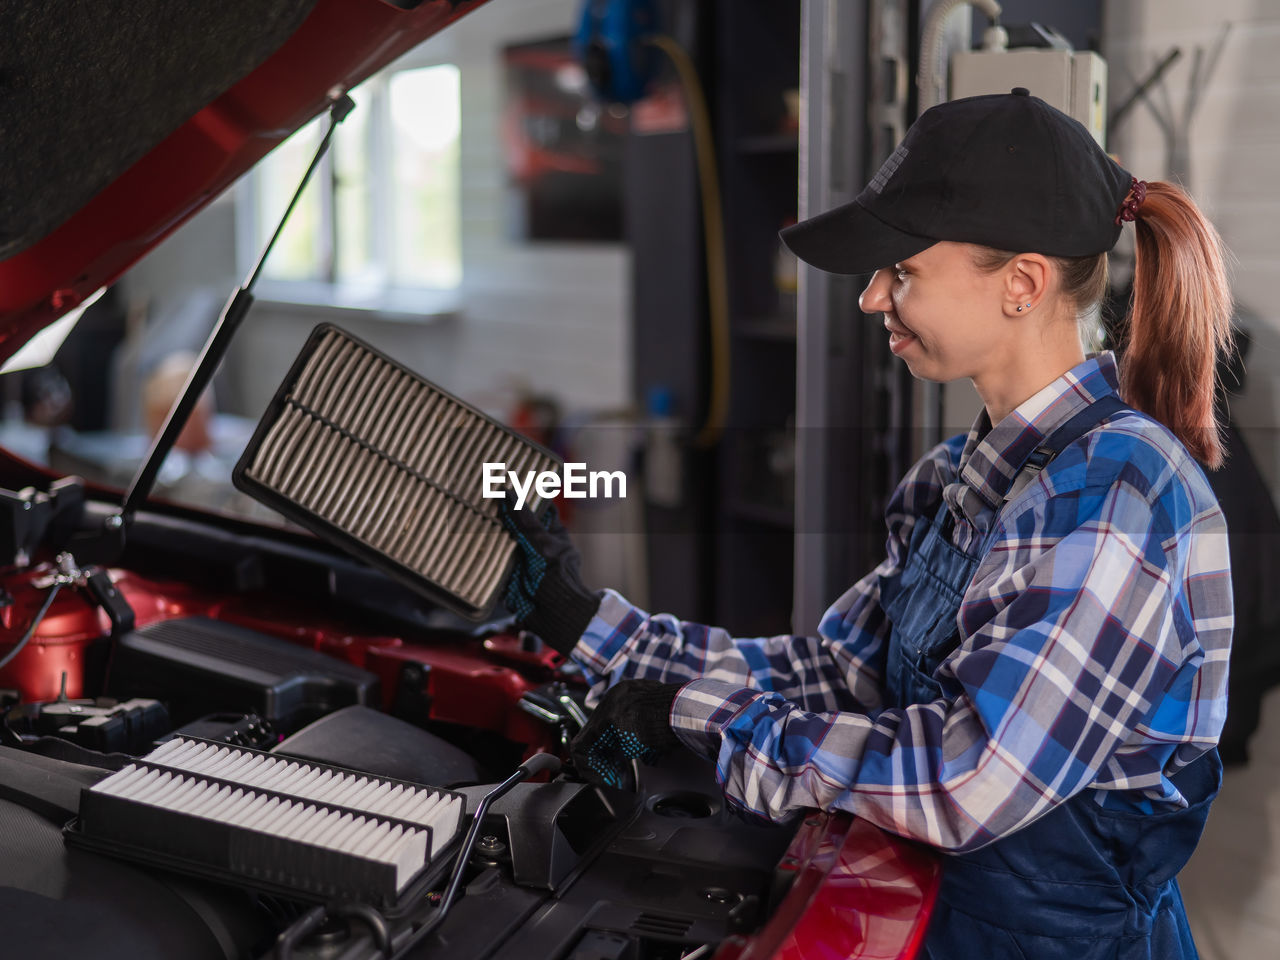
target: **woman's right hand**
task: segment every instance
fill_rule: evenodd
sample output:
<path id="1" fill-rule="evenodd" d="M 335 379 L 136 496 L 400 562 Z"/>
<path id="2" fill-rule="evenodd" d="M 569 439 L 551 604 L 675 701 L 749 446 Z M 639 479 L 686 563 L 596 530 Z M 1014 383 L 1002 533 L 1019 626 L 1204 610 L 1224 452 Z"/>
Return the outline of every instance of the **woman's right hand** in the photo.
<path id="1" fill-rule="evenodd" d="M 554 504 L 549 506 L 540 520 L 532 508 L 517 509 L 512 494 L 499 505 L 500 520 L 517 544 L 516 561 L 504 595 L 504 602 L 520 626 L 537 635 L 558 652 L 567 657 L 599 608 L 601 595 L 584 587 L 580 573 L 581 557 L 558 517 Z"/>

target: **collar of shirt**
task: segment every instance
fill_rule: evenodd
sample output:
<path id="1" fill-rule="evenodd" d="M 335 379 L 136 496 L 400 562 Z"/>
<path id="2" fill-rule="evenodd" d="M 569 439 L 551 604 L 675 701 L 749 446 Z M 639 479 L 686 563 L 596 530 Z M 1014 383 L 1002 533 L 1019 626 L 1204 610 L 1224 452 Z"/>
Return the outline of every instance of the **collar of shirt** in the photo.
<path id="1" fill-rule="evenodd" d="M 993 428 L 985 411 L 981 412 L 970 430 L 958 464 L 958 483 L 949 486 L 943 496 L 956 513 L 983 529 L 990 524 L 979 521 L 981 515 L 991 516 L 1001 505 L 1004 497 L 1027 458 L 1041 442 L 1085 407 L 1099 399 L 1118 390 L 1118 373 L 1114 356 L 1110 351 L 1093 355 L 1055 380 L 1021 404 Z"/>

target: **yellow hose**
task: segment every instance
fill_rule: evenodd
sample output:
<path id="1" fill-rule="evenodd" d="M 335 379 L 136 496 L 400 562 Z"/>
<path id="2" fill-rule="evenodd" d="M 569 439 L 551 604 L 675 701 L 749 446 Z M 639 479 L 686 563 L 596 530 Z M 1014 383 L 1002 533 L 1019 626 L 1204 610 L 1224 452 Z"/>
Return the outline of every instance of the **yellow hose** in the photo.
<path id="1" fill-rule="evenodd" d="M 672 37 L 654 34 L 645 40 L 666 54 L 675 66 L 689 107 L 699 178 L 707 269 L 710 330 L 711 336 L 711 388 L 706 420 L 694 438 L 695 445 L 706 447 L 714 445 L 722 435 L 728 411 L 730 391 L 730 340 L 728 306 L 728 288 L 725 262 L 723 218 L 714 143 L 705 94 L 690 56 Z"/>

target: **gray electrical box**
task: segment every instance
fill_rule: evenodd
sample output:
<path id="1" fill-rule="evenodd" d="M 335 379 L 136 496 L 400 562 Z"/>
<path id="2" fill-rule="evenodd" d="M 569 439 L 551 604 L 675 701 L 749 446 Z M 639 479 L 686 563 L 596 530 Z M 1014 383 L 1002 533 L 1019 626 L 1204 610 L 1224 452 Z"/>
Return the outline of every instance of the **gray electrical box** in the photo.
<path id="1" fill-rule="evenodd" d="M 1101 146 L 1105 147 L 1106 128 L 1107 69 L 1105 61 L 1093 51 L 1077 52 L 1054 49 L 1027 48 L 998 51 L 957 52 L 951 59 L 951 99 L 994 93 L 1006 93 L 1014 87 L 1020 86 L 1081 122 Z"/>

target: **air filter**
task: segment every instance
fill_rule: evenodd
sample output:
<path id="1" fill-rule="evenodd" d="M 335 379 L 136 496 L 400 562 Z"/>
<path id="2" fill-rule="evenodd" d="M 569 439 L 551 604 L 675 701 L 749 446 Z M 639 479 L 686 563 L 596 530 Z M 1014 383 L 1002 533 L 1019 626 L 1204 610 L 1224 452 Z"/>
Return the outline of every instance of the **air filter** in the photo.
<path id="1" fill-rule="evenodd" d="M 460 794 L 315 763 L 300 762 L 245 748 L 179 737 L 82 792 L 79 818 L 67 831 L 70 841 L 102 852 L 306 899 L 352 898 L 392 909 L 415 878 L 435 862 L 443 869 L 443 853 L 459 832 L 465 806 Z"/>
<path id="2" fill-rule="evenodd" d="M 482 619 L 493 607 L 511 565 L 515 545 L 497 519 L 498 500 L 483 497 L 483 463 L 499 463 L 523 477 L 530 471 L 558 472 L 560 459 L 337 327 L 323 323 L 315 329 L 280 387 L 233 473 L 235 486 L 284 515 L 441 604 L 473 619 Z"/>

